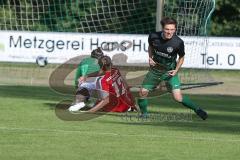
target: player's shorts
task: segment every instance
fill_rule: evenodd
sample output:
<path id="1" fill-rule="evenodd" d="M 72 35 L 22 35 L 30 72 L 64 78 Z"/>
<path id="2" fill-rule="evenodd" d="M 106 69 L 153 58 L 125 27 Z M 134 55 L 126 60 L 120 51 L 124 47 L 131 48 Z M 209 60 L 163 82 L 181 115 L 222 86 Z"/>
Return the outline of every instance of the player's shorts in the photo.
<path id="1" fill-rule="evenodd" d="M 78 87 L 78 90 L 81 90 L 82 88 L 86 88 L 91 96 L 94 89 L 95 91 L 96 89 L 96 82 L 94 81 L 89 81 L 81 83 Z"/>
<path id="2" fill-rule="evenodd" d="M 94 82 L 85 82 L 81 83 L 82 84 L 78 87 L 81 88 L 86 88 L 90 90 L 97 88 L 96 87 L 96 83 Z"/>
<path id="3" fill-rule="evenodd" d="M 157 87 L 160 83 L 160 82 L 164 81 L 166 82 L 166 86 L 169 92 L 170 91 L 176 89 L 180 89 L 181 85 L 180 87 L 180 80 L 178 74 L 174 75 L 176 76 L 171 76 L 167 73 L 169 72 L 159 73 L 157 74 L 153 72 L 150 70 L 145 77 L 142 84 L 142 88 L 144 88 L 151 91 L 152 90 Z"/>

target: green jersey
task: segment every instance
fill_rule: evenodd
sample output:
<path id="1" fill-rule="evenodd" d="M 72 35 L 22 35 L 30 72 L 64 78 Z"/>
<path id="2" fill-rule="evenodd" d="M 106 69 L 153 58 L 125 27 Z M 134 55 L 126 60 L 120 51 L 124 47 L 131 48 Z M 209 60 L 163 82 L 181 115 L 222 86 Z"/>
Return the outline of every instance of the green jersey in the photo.
<path id="1" fill-rule="evenodd" d="M 150 47 L 151 45 L 153 59 L 156 64 L 155 66 L 151 66 L 149 71 L 146 76 L 142 84 L 142 87 L 146 89 L 150 90 L 154 89 L 157 85 L 159 85 L 161 81 L 166 81 L 167 83 L 167 87 L 169 90 L 178 89 L 180 88 L 180 80 L 177 74 L 173 77 L 169 76 L 168 71 L 170 70 L 174 70 L 176 67 L 177 61 L 176 63 L 177 57 L 177 56 L 182 57 L 185 55 L 184 48 L 184 44 L 183 40 L 178 37 L 179 36 L 175 35 L 170 39 L 166 40 L 162 38 L 162 32 L 155 32 L 150 34 L 149 33 L 148 42 Z"/>
<path id="2" fill-rule="evenodd" d="M 176 35 L 172 35 L 174 36 L 170 39 L 168 40 L 163 39 L 162 36 L 162 32 L 155 32 L 150 34 L 149 33 L 148 41 L 149 45 L 153 48 L 152 52 L 153 56 L 153 60 L 158 64 L 153 70 L 157 70 L 158 68 L 162 68 L 166 71 L 175 69 L 177 56 L 182 57 L 185 55 L 184 47 L 184 43 L 182 39 Z"/>
<path id="3" fill-rule="evenodd" d="M 75 76 L 75 84 L 76 88 L 78 85 L 78 81 L 79 77 L 84 76 L 85 76 L 92 73 L 97 72 L 100 70 L 100 65 L 99 67 L 98 60 L 96 58 L 88 57 L 90 58 L 86 58 L 82 60 L 78 66 Z"/>

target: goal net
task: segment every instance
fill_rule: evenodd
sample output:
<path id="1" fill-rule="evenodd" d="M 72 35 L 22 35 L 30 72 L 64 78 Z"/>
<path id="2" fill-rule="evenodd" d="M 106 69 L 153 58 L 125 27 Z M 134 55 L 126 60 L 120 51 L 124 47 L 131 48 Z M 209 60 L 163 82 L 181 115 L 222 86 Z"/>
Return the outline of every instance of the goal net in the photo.
<path id="1" fill-rule="evenodd" d="M 148 33 L 154 30 L 155 26 L 155 22 L 156 0 L 145 1 L 147 0 L 69 0 L 71 1 L 63 0 L 3 0 L 0 7 L 1 8 L 0 29 L 5 30 L 32 31 L 61 32 L 80 32 L 89 33 L 93 32 L 102 33 L 135 33 L 139 34 Z"/>
<path id="2" fill-rule="evenodd" d="M 142 34 L 148 34 L 156 30 L 157 4 L 157 0 L 69 0 L 71 1 L 63 0 L 3 0 L 0 4 L 0 31 L 11 32 L 11 31 L 50 32 L 88 33 Z M 214 0 L 164 0 L 162 8 L 162 15 L 174 17 L 178 22 L 177 34 L 187 40 L 187 50 L 192 52 L 186 55 L 190 57 L 184 63 L 189 65 L 181 73 L 181 78 L 184 83 L 208 82 L 212 81 L 211 77 L 206 74 L 206 70 L 198 69 L 192 69 L 191 65 L 202 59 L 199 53 L 206 53 L 207 43 L 207 30 L 209 19 L 214 7 Z M 53 70 L 57 67 L 53 64 L 43 67 L 39 67 L 34 64 L 0 62 L 0 74 L 6 76 L 1 76 L 0 80 L 0 84 L 23 85 L 48 85 L 48 79 Z M 131 78 L 131 73 L 129 83 L 135 82 L 136 78 Z M 66 79 L 71 81 L 73 77 L 73 73 Z M 0 44 L 0 51 L 5 49 Z M 135 68 L 141 67 L 136 65 Z"/>
<path id="3" fill-rule="evenodd" d="M 178 24 L 177 29 L 177 35 L 182 36 L 185 42 L 186 58 L 184 63 L 188 65 L 187 70 L 183 71 L 180 75 L 181 79 L 184 84 L 185 89 L 218 84 L 220 83 L 215 81 L 208 73 L 208 67 L 206 62 L 203 71 L 202 69 L 198 70 L 196 66 L 197 62 L 204 60 L 203 55 L 207 56 L 208 40 L 207 33 L 210 21 L 210 17 L 214 9 L 215 5 L 215 1 L 213 0 L 165 0 L 163 10 L 163 16 L 168 16 L 173 17 L 177 20 Z M 194 65 L 196 67 L 190 67 Z"/>

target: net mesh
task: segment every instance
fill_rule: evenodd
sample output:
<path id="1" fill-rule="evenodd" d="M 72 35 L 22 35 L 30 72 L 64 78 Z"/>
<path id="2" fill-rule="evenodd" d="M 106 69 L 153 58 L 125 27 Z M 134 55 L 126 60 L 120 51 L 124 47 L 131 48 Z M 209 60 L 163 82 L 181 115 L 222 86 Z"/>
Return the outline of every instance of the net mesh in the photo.
<path id="1" fill-rule="evenodd" d="M 144 34 L 148 34 L 155 31 L 156 21 L 156 12 L 157 0 L 70 0 L 0 0 L 0 30 L 21 31 L 33 31 L 56 32 L 106 33 L 111 33 Z M 188 36 L 193 37 L 188 40 L 192 44 L 186 49 L 192 52 L 188 55 L 190 58 L 184 63 L 193 64 L 201 58 L 199 53 L 205 53 L 207 46 L 207 37 L 202 37 L 206 35 L 208 18 L 214 6 L 214 0 L 165 0 L 163 8 L 163 16 L 170 16 L 176 19 L 178 22 L 177 34 L 183 37 Z M 16 66 L 15 64 L 1 64 L 0 69 L 1 74 L 6 75 L 4 78 L 1 78 L 1 84 L 30 84 L 32 85 L 47 84 L 49 75 L 56 66 L 49 66 L 41 68 L 29 63 L 27 68 L 25 65 Z M 205 70 L 187 69 L 189 70 L 179 73 L 183 83 L 202 82 L 210 82 L 212 79 Z"/>
<path id="2" fill-rule="evenodd" d="M 90 32 L 107 33 L 149 33 L 149 31 L 153 31 L 155 27 L 155 20 L 156 0 L 99 0 L 73 0 L 69 1 L 65 0 L 6 0 L 2 1 L 1 8 L 0 29 L 3 30 L 36 31 L 41 31 L 80 32 L 88 33 Z"/>

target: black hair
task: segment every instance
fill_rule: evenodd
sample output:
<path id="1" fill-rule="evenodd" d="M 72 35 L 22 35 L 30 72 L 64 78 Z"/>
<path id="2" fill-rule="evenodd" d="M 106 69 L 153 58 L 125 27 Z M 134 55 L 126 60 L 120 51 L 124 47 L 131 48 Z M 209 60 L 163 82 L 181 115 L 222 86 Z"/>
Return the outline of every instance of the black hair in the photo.
<path id="1" fill-rule="evenodd" d="M 98 59 L 102 57 L 104 55 L 100 47 L 98 47 L 98 48 L 92 51 L 91 53 L 91 57 L 94 58 Z"/>
<path id="2" fill-rule="evenodd" d="M 111 68 L 112 64 L 111 58 L 108 56 L 102 56 L 99 60 L 98 62 L 100 67 L 102 68 L 109 69 Z"/>
<path id="3" fill-rule="evenodd" d="M 170 24 L 174 24 L 177 29 L 177 21 L 173 18 L 168 17 L 164 17 L 161 21 L 160 23 L 161 23 L 163 29 L 165 25 Z"/>

